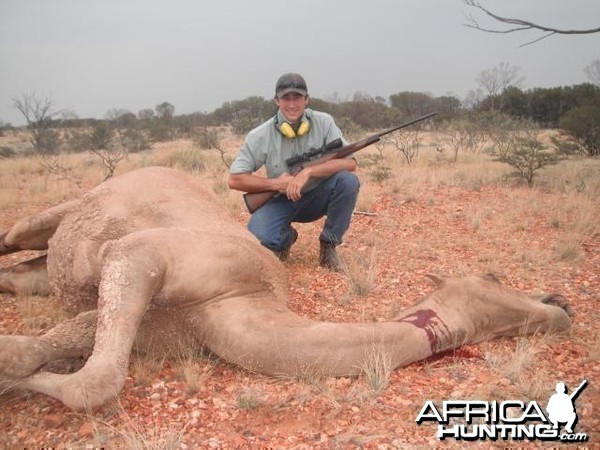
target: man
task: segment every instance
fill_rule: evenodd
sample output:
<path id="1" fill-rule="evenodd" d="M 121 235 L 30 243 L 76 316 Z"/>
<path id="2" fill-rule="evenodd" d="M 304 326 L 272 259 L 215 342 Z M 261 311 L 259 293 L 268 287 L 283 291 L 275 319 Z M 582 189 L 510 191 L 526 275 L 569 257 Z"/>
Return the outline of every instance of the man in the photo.
<path id="1" fill-rule="evenodd" d="M 281 75 L 276 84 L 274 100 L 279 109 L 275 116 L 248 133 L 240 152 L 231 166 L 228 183 L 230 188 L 246 192 L 276 191 L 280 193 L 254 212 L 247 227 L 264 246 L 270 249 L 284 262 L 289 256 L 291 247 L 297 239 L 297 231 L 291 226 L 292 222 L 313 222 L 327 215 L 320 237 L 319 265 L 334 270 L 341 270 L 341 262 L 335 249 L 342 241 L 344 235 L 349 227 L 359 188 L 359 181 L 355 174 L 356 162 L 353 158 L 333 159 L 304 169 L 292 176 L 285 160 L 306 153 L 312 148 L 316 148 L 343 136 L 330 114 L 307 109 L 309 99 L 307 86 L 303 77 L 295 72 Z M 266 178 L 254 174 L 263 164 L 266 168 Z"/>

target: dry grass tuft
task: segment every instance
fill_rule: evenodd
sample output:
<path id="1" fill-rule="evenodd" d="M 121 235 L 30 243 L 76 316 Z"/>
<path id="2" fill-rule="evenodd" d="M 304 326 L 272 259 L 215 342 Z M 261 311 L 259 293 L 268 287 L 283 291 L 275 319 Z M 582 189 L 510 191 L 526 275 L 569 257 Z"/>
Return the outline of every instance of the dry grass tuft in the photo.
<path id="1" fill-rule="evenodd" d="M 351 295 L 360 297 L 369 295 L 375 286 L 375 280 L 377 273 L 377 251 L 375 247 L 370 247 L 365 254 L 356 252 L 350 253 L 344 257 L 344 272 L 348 279 L 349 283 L 349 290 Z"/>
<path id="2" fill-rule="evenodd" d="M 212 375 L 214 371 L 215 365 L 214 361 L 198 359 L 197 357 L 179 361 L 179 362 L 175 367 L 175 371 L 178 377 L 185 384 L 185 393 L 190 396 L 200 391 L 202 387 Z"/>
<path id="3" fill-rule="evenodd" d="M 59 301 L 54 297 L 41 297 L 33 295 L 22 295 L 18 297 L 17 306 L 19 310 L 24 326 L 20 333 L 31 336 L 35 336 L 61 322 L 67 318 L 67 314 L 61 306 Z"/>
<path id="4" fill-rule="evenodd" d="M 503 355 L 498 353 L 485 355 L 485 359 L 494 370 L 501 376 L 520 386 L 523 390 L 529 384 L 533 392 L 537 389 L 531 382 L 531 377 L 528 376 L 528 370 L 536 366 L 538 354 L 543 353 L 548 347 L 548 343 L 554 338 L 549 335 L 545 334 L 543 335 L 536 335 L 525 338 L 520 338 L 516 339 L 514 349 Z"/>
<path id="5" fill-rule="evenodd" d="M 113 412 L 108 414 L 110 416 L 114 415 L 116 420 L 111 417 L 105 417 L 107 414 L 101 415 L 90 412 L 84 417 L 85 421 L 81 428 L 91 434 L 91 438 L 84 438 L 79 442 L 72 442 L 65 448 L 125 448 L 133 450 L 173 450 L 180 449 L 185 433 L 185 426 L 178 426 L 174 423 L 164 424 L 160 418 L 155 417 L 153 422 L 149 422 L 147 418 L 141 420 L 135 417 L 130 416 L 122 405 L 116 401 Z"/>
<path id="6" fill-rule="evenodd" d="M 367 356 L 361 368 L 364 374 L 371 394 L 375 396 L 382 394 L 386 389 L 388 385 L 391 373 L 393 369 L 390 356 L 381 346 L 373 345 L 372 350 Z"/>
<path id="7" fill-rule="evenodd" d="M 257 389 L 253 387 L 248 387 L 250 388 L 245 388 L 237 395 L 236 400 L 236 408 L 243 410 L 252 410 L 257 408 L 264 404 L 265 402 L 261 392 Z"/>
<path id="8" fill-rule="evenodd" d="M 136 354 L 131 361 L 132 375 L 135 386 L 145 386 L 152 382 L 163 367 L 164 363 L 164 358 L 146 354 Z"/>

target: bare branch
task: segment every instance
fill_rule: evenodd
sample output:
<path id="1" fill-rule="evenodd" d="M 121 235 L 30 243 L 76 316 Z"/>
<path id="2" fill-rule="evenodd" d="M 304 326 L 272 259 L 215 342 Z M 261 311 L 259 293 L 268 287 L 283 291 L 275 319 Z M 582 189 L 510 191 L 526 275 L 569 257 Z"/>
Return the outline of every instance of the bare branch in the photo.
<path id="1" fill-rule="evenodd" d="M 113 176 L 117 166 L 120 161 L 127 157 L 127 150 L 118 145 L 111 145 L 104 148 L 97 148 L 88 150 L 91 154 L 99 158 L 104 166 L 105 173 L 104 182 Z"/>
<path id="2" fill-rule="evenodd" d="M 600 27 L 588 29 L 561 29 L 538 24 L 528 21 L 516 18 L 504 17 L 494 13 L 485 8 L 476 0 L 464 0 L 467 5 L 479 10 L 488 16 L 499 22 L 510 25 L 514 25 L 516 27 L 504 29 L 493 29 L 481 27 L 472 15 L 465 16 L 468 22 L 465 26 L 489 33 L 493 33 L 506 34 L 530 30 L 536 30 L 545 32 L 546 34 L 534 40 L 521 45 L 521 47 L 534 43 L 551 36 L 555 34 L 590 34 L 600 32 Z"/>
<path id="3" fill-rule="evenodd" d="M 40 163 L 48 172 L 55 175 L 60 179 L 67 180 L 72 182 L 77 185 L 77 187 L 81 188 L 81 180 L 78 179 L 72 176 L 71 175 L 70 169 L 65 166 L 62 161 L 60 155 L 54 154 L 42 154 Z"/>
<path id="4" fill-rule="evenodd" d="M 230 163 L 227 159 L 227 153 L 223 148 L 217 131 L 209 129 L 208 125 L 203 125 L 200 131 L 197 132 L 194 140 L 197 145 L 201 148 L 205 148 L 210 150 L 215 149 L 220 155 L 220 157 L 224 165 L 228 168 L 230 167 Z"/>

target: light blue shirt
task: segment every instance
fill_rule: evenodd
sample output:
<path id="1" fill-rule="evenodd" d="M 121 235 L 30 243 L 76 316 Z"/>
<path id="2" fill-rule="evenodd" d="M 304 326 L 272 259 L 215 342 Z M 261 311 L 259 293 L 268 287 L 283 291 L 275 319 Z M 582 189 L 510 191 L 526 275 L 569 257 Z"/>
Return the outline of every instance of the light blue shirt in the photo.
<path id="1" fill-rule="evenodd" d="M 312 110 L 307 108 L 305 112 L 305 117 L 310 123 L 308 134 L 290 139 L 283 136 L 275 126 L 276 118 L 280 123 L 285 120 L 279 110 L 277 116 L 272 118 L 250 131 L 247 135 L 240 151 L 230 167 L 230 173 L 234 174 L 245 173 L 252 173 L 265 166 L 268 178 L 275 178 L 291 170 L 284 161 L 295 156 L 305 154 L 313 148 L 321 148 L 324 142 L 329 143 L 338 138 L 342 138 L 343 142 L 347 144 L 343 137 L 332 116 L 326 113 Z M 307 190 L 315 187 L 318 183 L 311 183 Z"/>

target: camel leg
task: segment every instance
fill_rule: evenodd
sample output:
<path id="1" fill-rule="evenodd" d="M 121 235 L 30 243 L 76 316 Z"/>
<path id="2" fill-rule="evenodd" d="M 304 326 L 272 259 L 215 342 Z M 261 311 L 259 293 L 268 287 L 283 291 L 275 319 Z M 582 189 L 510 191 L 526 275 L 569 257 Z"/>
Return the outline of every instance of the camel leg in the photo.
<path id="1" fill-rule="evenodd" d="M 0 293 L 4 292 L 15 294 L 48 296 L 50 289 L 46 265 L 46 254 L 37 258 L 32 259 L 10 267 L 0 269 Z"/>
<path id="2" fill-rule="evenodd" d="M 98 306 L 98 319 L 94 345 L 92 354 L 82 369 L 75 373 L 67 375 L 48 373 L 38 373 L 20 382 L 18 387 L 43 393 L 58 399 L 71 408 L 79 411 L 95 408 L 116 397 L 124 385 L 128 368 L 130 353 L 140 324 L 152 298 L 162 282 L 165 266 L 154 250 L 138 239 L 125 238 L 125 242 L 119 241 L 108 244 L 102 254 L 102 267 Z"/>
<path id="3" fill-rule="evenodd" d="M 22 250 L 44 250 L 48 248 L 48 241 L 53 236 L 63 217 L 71 211 L 79 204 L 79 200 L 74 200 L 59 205 L 46 210 L 40 213 L 21 220 L 15 224 L 8 230 L 0 235 L 0 255 L 10 254 Z"/>
<path id="4" fill-rule="evenodd" d="M 0 336 L 0 391 L 14 387 L 19 387 L 24 378 L 28 377 L 46 364 L 56 360 L 86 356 L 90 354 L 93 347 L 96 328 L 97 316 L 96 310 L 84 312 L 69 320 L 63 322 L 54 327 L 45 334 L 38 337 L 26 336 Z"/>

